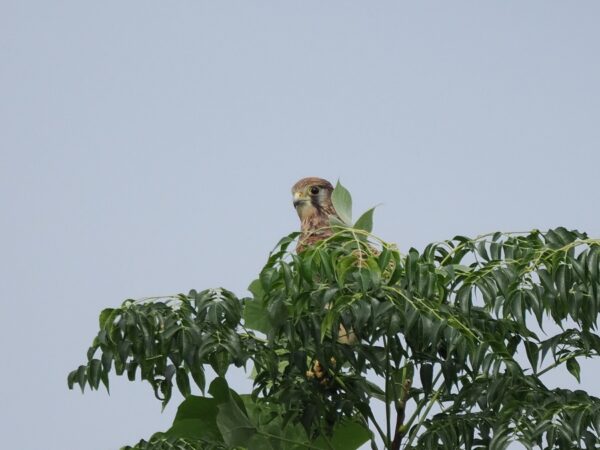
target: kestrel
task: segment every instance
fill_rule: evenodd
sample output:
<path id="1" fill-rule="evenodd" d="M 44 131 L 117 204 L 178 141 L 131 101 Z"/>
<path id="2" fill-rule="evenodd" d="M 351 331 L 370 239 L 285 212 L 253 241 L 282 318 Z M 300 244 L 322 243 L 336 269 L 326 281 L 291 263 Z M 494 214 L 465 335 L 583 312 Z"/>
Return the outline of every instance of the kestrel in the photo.
<path id="1" fill-rule="evenodd" d="M 338 217 L 331 200 L 331 195 L 334 189 L 331 183 L 326 180 L 315 177 L 308 177 L 300 180 L 292 187 L 293 203 L 301 222 L 301 235 L 296 250 L 300 254 L 306 247 L 326 238 L 332 235 L 332 231 L 330 225 L 330 217 Z"/>
<path id="2" fill-rule="evenodd" d="M 333 234 L 330 224 L 330 217 L 339 218 L 331 200 L 331 196 L 334 189 L 331 183 L 326 180 L 315 177 L 308 177 L 300 180 L 292 187 L 293 203 L 301 222 L 301 235 L 296 248 L 297 253 L 301 252 L 308 246 L 312 245 L 321 240 L 325 239 Z M 348 332 L 342 325 L 340 325 L 338 337 L 338 342 L 346 344 L 357 342 L 357 337 L 353 331 Z M 329 308 L 328 304 L 325 308 Z"/>

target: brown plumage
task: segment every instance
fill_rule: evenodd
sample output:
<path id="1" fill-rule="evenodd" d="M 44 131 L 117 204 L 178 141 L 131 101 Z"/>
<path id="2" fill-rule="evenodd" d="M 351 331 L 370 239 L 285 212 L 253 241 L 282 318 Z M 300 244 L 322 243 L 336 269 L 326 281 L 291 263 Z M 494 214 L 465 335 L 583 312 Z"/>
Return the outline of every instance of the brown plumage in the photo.
<path id="1" fill-rule="evenodd" d="M 333 186 L 326 180 L 315 177 L 308 177 L 300 180 L 292 187 L 293 203 L 301 222 L 301 235 L 296 250 L 300 254 L 306 247 L 326 238 L 332 235 L 332 231 L 330 225 L 330 216 L 338 217 L 331 200 L 331 195 L 333 191 Z"/>

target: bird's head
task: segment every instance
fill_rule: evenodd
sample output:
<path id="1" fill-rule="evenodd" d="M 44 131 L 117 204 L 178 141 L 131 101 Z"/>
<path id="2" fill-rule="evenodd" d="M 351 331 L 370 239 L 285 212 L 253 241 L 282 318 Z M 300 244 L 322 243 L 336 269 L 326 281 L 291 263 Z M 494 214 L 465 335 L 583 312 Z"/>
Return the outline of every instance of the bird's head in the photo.
<path id="1" fill-rule="evenodd" d="M 311 216 L 318 215 L 330 215 L 335 213 L 331 200 L 331 195 L 334 187 L 327 180 L 315 177 L 309 177 L 299 180 L 292 188 L 293 204 L 301 220 L 303 220 Z"/>

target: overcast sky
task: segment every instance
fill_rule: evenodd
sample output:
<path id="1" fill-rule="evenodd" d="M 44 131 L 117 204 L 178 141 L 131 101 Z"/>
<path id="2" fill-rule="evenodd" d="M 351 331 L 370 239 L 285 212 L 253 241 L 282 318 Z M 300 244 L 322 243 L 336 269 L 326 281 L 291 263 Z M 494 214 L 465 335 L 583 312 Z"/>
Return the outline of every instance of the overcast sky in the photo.
<path id="1" fill-rule="evenodd" d="M 100 309 L 119 305 L 124 299 L 224 286 L 242 295 L 279 238 L 299 227 L 290 197 L 290 186 L 304 175 L 340 179 L 353 192 L 356 212 L 378 203 L 374 232 L 404 250 L 454 236 L 566 226 L 600 237 L 598 178 L 600 163 L 600 3 L 596 1 L 395 2 L 387 1 L 48 1 L 0 0 L 0 282 L 2 362 L 0 381 L 2 447 L 11 450 L 117 449 L 170 426 L 179 397 L 162 413 L 149 385 L 112 377 L 111 393 L 67 391 L 66 374 L 80 364 L 97 330 Z M 599 396 L 598 362 L 583 364 L 582 387 Z M 573 388 L 579 386 L 564 372 L 547 382 Z M 237 376 L 235 386 L 249 384 Z"/>

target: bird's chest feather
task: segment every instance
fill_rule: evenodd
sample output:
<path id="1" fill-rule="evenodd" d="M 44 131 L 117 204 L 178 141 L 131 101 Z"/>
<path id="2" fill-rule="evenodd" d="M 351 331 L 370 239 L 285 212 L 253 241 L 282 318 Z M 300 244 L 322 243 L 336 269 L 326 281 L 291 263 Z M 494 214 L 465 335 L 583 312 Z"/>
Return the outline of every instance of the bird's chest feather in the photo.
<path id="1" fill-rule="evenodd" d="M 301 232 L 308 232 L 325 231 L 319 229 L 325 228 L 329 228 L 329 223 L 328 218 L 317 214 L 313 214 L 315 215 L 310 215 L 304 218 L 301 223 Z"/>
<path id="2" fill-rule="evenodd" d="M 329 220 L 327 216 L 319 215 L 313 215 L 303 219 L 301 225 L 301 231 L 302 233 L 301 240 L 304 245 L 310 245 L 321 240 L 326 238 L 332 234 L 329 224 Z"/>

